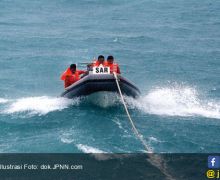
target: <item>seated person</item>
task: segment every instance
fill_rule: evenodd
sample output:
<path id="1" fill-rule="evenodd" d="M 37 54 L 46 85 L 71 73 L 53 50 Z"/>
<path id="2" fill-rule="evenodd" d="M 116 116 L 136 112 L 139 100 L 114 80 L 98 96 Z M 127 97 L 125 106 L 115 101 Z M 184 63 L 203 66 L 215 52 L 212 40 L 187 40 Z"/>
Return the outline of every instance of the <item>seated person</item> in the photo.
<path id="1" fill-rule="evenodd" d="M 101 56 L 98 56 L 98 60 L 97 60 L 92 63 L 92 67 L 95 67 L 100 65 L 101 63 L 104 67 L 105 63 L 105 59 L 103 55 L 99 55 Z"/>
<path id="2" fill-rule="evenodd" d="M 67 69 L 61 76 L 61 80 L 65 81 L 64 82 L 64 87 L 66 88 L 76 82 L 80 79 L 80 75 L 85 73 L 86 71 L 81 70 L 77 70 L 76 68 L 76 64 L 71 64 L 69 68 L 67 68 Z"/>
<path id="3" fill-rule="evenodd" d="M 108 56 L 107 61 L 105 64 L 106 66 L 110 67 L 110 73 L 117 72 L 115 73 L 120 74 L 120 69 L 117 63 L 114 63 L 114 57 L 112 56 Z"/>
<path id="4" fill-rule="evenodd" d="M 99 58 L 92 63 L 88 64 L 87 65 L 87 75 L 88 73 L 88 72 L 93 70 L 93 67 L 96 67 L 100 65 L 101 63 L 104 67 L 105 63 L 105 59 L 103 55 L 101 55 L 97 57 Z"/>

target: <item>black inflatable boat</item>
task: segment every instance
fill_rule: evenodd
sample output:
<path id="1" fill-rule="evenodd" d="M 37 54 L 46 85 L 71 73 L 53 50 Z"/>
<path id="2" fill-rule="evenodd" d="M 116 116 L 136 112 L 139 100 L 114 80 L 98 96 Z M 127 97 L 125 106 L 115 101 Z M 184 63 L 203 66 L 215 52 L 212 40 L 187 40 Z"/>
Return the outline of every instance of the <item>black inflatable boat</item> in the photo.
<path id="1" fill-rule="evenodd" d="M 66 88 L 64 92 L 61 95 L 62 97 L 71 98 L 86 96 L 94 93 L 106 91 L 109 92 L 117 92 L 118 94 L 118 89 L 117 87 L 115 78 L 113 74 L 88 74 L 72 85 Z M 120 75 L 118 75 L 119 82 L 121 89 L 122 93 L 127 96 L 130 96 L 135 98 L 139 96 L 140 92 L 138 88 L 132 83 Z"/>

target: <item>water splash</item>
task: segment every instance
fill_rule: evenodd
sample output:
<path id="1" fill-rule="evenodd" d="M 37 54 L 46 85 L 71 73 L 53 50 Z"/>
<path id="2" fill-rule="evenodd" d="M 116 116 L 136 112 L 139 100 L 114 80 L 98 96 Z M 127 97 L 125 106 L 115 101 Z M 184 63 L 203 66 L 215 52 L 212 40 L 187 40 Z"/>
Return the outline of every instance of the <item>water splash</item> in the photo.
<path id="1" fill-rule="evenodd" d="M 147 113 L 160 115 L 177 116 L 201 116 L 209 118 L 213 118 L 220 119 L 220 102 L 212 100 L 205 100 L 201 99 L 198 93 L 195 88 L 187 87 L 167 87 L 163 88 L 157 88 L 153 90 L 152 90 L 146 95 L 141 97 L 137 100 L 132 99 L 127 97 L 127 101 L 130 106 L 130 107 L 134 107 L 139 109 Z"/>
<path id="2" fill-rule="evenodd" d="M 53 111 L 57 111 L 62 110 L 68 107 L 73 104 L 77 104 L 79 101 L 78 99 L 72 100 L 64 98 L 59 97 L 55 98 L 57 97 L 40 96 L 42 97 L 30 97 L 17 99 L 13 101 L 11 99 L 11 103 L 8 104 L 7 108 L 6 108 L 1 112 L 6 114 L 21 113 L 27 113 L 31 115 L 36 115 L 36 114 L 40 115 L 44 115 L 48 113 Z"/>
<path id="3" fill-rule="evenodd" d="M 172 87 L 161 87 L 153 89 L 147 94 L 137 99 L 126 97 L 126 100 L 130 108 L 136 108 L 146 113 L 159 115 L 176 116 L 201 116 L 203 117 L 220 119 L 220 102 L 215 100 L 207 99 L 202 99 L 199 95 L 195 88 L 189 87 L 176 86 Z M 67 108 L 71 105 L 78 105 L 81 99 L 76 99 L 72 100 L 64 98 L 58 97 L 41 96 L 39 97 L 30 97 L 15 99 L 16 100 L 0 98 L 0 103 L 4 109 L 0 112 L 5 114 L 22 113 L 27 113 L 31 115 L 44 115 L 50 112 L 55 111 L 60 111 Z M 117 105 L 119 104 L 120 100 L 115 93 L 98 93 L 84 99 L 85 100 L 101 107 L 106 108 Z"/>
<path id="4" fill-rule="evenodd" d="M 0 104 L 4 104 L 8 102 L 9 100 L 8 99 L 0 98 Z"/>
<path id="5" fill-rule="evenodd" d="M 100 161 L 104 161 L 112 158 L 112 155 L 107 152 L 104 151 L 90 146 L 81 144 L 78 144 L 76 145 L 78 149 L 84 153 L 88 153 L 96 159 Z"/>
<path id="6" fill-rule="evenodd" d="M 83 152 L 86 153 L 106 153 L 106 152 L 96 148 L 86 145 L 81 144 L 77 144 L 77 148 Z"/>

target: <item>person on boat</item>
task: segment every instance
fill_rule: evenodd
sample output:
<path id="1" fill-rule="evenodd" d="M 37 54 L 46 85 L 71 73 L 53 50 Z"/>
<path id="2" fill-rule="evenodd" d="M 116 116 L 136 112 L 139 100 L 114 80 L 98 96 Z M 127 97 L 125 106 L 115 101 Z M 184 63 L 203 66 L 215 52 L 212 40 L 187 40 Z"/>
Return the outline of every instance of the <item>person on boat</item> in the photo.
<path id="1" fill-rule="evenodd" d="M 106 65 L 105 58 L 103 55 L 99 55 L 97 60 L 95 60 L 91 63 L 87 65 L 87 71 L 92 71 L 94 66 L 95 67 L 96 67 L 100 65 L 101 63 L 104 67 L 105 63 Z M 88 72 L 87 73 L 88 75 Z"/>
<path id="2" fill-rule="evenodd" d="M 117 74 L 121 74 L 120 69 L 118 64 L 114 62 L 114 57 L 110 55 L 110 56 L 107 57 L 107 62 L 105 63 L 105 67 L 106 66 L 110 67 L 110 73 L 116 72 Z"/>
<path id="3" fill-rule="evenodd" d="M 105 57 L 103 55 L 99 55 L 98 58 L 98 60 L 94 61 L 92 65 L 92 67 L 95 67 L 100 65 L 101 63 L 104 67 L 105 63 Z"/>
<path id="4" fill-rule="evenodd" d="M 85 73 L 87 71 L 81 70 L 76 69 L 76 64 L 71 64 L 69 68 L 67 68 L 65 72 L 61 75 L 61 80 L 65 81 L 64 82 L 64 87 L 66 88 L 79 80 L 80 80 L 80 75 Z"/>

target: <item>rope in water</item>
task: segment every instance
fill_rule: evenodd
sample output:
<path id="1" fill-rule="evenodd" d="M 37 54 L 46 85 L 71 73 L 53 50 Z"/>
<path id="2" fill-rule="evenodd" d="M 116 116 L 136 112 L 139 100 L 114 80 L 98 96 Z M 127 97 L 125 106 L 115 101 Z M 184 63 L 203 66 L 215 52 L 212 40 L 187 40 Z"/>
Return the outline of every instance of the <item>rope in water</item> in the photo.
<path id="1" fill-rule="evenodd" d="M 139 139 L 145 148 L 148 153 L 151 153 L 152 152 L 151 148 L 149 148 L 145 140 L 144 140 L 142 135 L 140 134 L 135 126 L 135 125 L 131 117 L 126 104 L 123 96 L 122 93 L 119 83 L 120 79 L 119 81 L 117 74 L 114 72 L 113 72 L 116 82 L 117 86 L 122 102 L 124 106 L 124 108 L 127 114 L 129 120 L 132 127 L 132 129 L 137 138 Z"/>
<path id="2" fill-rule="evenodd" d="M 176 179 L 172 177 L 167 170 L 166 164 L 165 164 L 161 162 L 163 160 L 157 154 L 153 154 L 153 153 L 152 149 L 148 146 L 146 141 L 145 141 L 143 137 L 138 131 L 131 117 L 126 104 L 123 96 L 122 93 L 119 83 L 120 80 L 115 72 L 113 72 L 116 82 L 119 93 L 125 110 L 127 114 L 129 120 L 132 127 L 132 129 L 137 138 L 141 141 L 142 144 L 145 148 L 148 153 L 151 153 L 149 154 L 148 154 L 150 161 L 149 161 L 152 165 L 157 167 L 159 169 L 165 174 L 166 178 L 167 179 L 171 180 Z"/>

